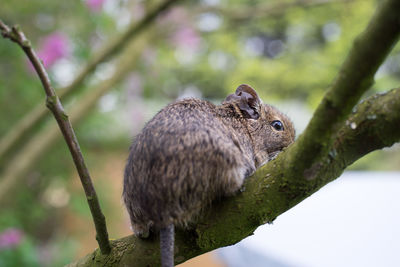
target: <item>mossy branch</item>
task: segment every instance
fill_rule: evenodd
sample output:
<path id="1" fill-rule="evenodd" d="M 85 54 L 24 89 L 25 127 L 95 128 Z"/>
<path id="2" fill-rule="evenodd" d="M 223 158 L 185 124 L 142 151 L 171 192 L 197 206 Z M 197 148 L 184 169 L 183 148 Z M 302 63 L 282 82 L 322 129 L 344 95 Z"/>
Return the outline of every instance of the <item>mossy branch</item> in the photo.
<path id="1" fill-rule="evenodd" d="M 166 0 L 151 11 L 138 22 L 135 22 L 128 26 L 126 30 L 106 44 L 89 60 L 87 64 L 80 72 L 70 85 L 60 90 L 59 97 L 64 100 L 78 90 L 86 79 L 97 67 L 101 63 L 105 61 L 122 50 L 130 41 L 138 37 L 141 32 L 152 24 L 157 17 L 180 0 Z M 27 113 L 16 125 L 12 127 L 2 139 L 0 139 L 0 159 L 23 138 L 25 133 L 29 132 L 40 122 L 47 116 L 47 109 L 40 104 L 33 108 L 32 111 Z"/>
<path id="2" fill-rule="evenodd" d="M 233 197 L 228 198 L 219 203 L 215 203 L 207 213 L 201 218 L 192 230 L 177 230 L 175 243 L 175 259 L 177 264 L 204 253 L 220 247 L 234 244 L 252 234 L 258 226 L 274 221 L 276 217 L 288 210 L 315 192 L 321 187 L 339 177 L 346 167 L 369 152 L 389 146 L 400 140 L 400 89 L 394 89 L 383 95 L 374 95 L 356 107 L 357 111 L 348 118 L 348 123 L 342 126 L 329 150 L 336 152 L 326 154 L 319 159 L 320 167 L 313 180 L 305 180 L 301 173 L 297 174 L 297 179 L 303 181 L 300 186 L 292 183 L 285 178 L 286 166 L 285 162 L 292 152 L 290 148 L 280 154 L 277 158 L 260 169 L 252 176 L 248 178 L 245 184 L 245 191 Z M 159 240 L 141 240 L 131 235 L 111 242 L 112 250 L 111 254 L 106 256 L 99 254 L 97 250 L 76 262 L 67 266 L 101 266 L 107 262 L 111 262 L 116 266 L 127 266 L 135 262 L 135 266 L 159 266 Z M 355 129 L 353 123 L 357 123 Z"/>
<path id="3" fill-rule="evenodd" d="M 346 122 L 338 132 L 333 147 L 341 157 L 335 160 L 343 161 L 343 166 L 348 166 L 357 160 L 360 156 L 381 148 L 390 146 L 394 143 L 400 141 L 400 130 L 399 126 L 400 116 L 400 89 L 394 89 L 383 94 L 377 94 L 365 100 L 355 108 L 353 113 L 346 121 Z"/>
<path id="4" fill-rule="evenodd" d="M 51 85 L 51 83 L 45 68 L 33 49 L 30 43 L 18 26 L 10 28 L 0 20 L 0 29 L 4 38 L 7 38 L 16 43 L 22 48 L 34 67 L 41 81 L 47 97 L 46 101 L 46 105 L 52 112 L 58 124 L 71 153 L 75 165 L 80 177 L 86 196 L 94 222 L 96 230 L 96 238 L 102 253 L 106 254 L 110 253 L 111 249 L 108 237 L 105 218 L 102 212 L 98 201 L 96 192 L 94 188 L 77 139 L 71 124 L 58 97 Z"/>

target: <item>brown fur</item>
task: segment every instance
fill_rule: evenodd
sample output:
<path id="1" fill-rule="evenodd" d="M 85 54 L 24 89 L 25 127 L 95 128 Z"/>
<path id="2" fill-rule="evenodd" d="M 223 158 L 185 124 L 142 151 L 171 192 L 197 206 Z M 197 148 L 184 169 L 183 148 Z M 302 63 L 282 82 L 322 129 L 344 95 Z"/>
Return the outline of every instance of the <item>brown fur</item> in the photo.
<path id="1" fill-rule="evenodd" d="M 194 218 L 205 207 L 215 199 L 232 194 L 239 190 L 245 178 L 276 155 L 285 147 L 294 141 L 295 133 L 291 121 L 274 107 L 262 103 L 253 89 L 242 84 L 234 95 L 230 95 L 221 105 L 215 105 L 209 102 L 197 99 L 180 100 L 165 107 L 149 121 L 135 139 L 130 149 L 130 153 L 125 170 L 123 198 L 129 214 L 134 232 L 140 235 L 146 234 L 151 229 L 158 230 L 171 224 L 184 226 Z M 280 120 L 284 126 L 284 131 L 277 131 L 270 125 L 273 120 Z M 255 110 L 258 114 L 256 119 L 250 118 L 253 112 L 247 113 L 248 109 Z"/>

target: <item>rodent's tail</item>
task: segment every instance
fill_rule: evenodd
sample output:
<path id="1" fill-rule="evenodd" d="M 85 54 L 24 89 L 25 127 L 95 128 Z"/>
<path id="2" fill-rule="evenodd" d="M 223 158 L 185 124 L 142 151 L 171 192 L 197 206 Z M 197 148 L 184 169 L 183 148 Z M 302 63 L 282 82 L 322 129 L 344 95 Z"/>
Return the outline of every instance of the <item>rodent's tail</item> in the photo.
<path id="1" fill-rule="evenodd" d="M 174 226 L 175 225 L 171 224 L 162 229 L 161 227 L 160 234 L 160 240 L 161 260 L 161 266 L 164 267 L 173 267 L 174 265 Z"/>

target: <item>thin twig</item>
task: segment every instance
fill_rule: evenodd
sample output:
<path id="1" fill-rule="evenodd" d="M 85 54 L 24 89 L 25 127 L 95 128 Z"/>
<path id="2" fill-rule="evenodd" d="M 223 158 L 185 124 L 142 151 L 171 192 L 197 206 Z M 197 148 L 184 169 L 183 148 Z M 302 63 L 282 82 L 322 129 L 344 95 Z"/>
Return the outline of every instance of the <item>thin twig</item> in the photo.
<path id="1" fill-rule="evenodd" d="M 10 28 L 0 20 L 0 27 L 3 36 L 18 44 L 24 51 L 33 65 L 41 81 L 47 97 L 46 102 L 47 107 L 51 110 L 57 122 L 72 155 L 73 159 L 81 180 L 93 218 L 96 230 L 96 238 L 99 244 L 100 249 L 103 254 L 109 254 L 111 250 L 107 231 L 105 218 L 101 210 L 96 193 L 94 188 L 87 168 L 85 164 L 81 150 L 73 129 L 68 117 L 59 99 L 51 85 L 51 82 L 43 65 L 33 49 L 29 41 L 19 27 L 17 26 Z"/>

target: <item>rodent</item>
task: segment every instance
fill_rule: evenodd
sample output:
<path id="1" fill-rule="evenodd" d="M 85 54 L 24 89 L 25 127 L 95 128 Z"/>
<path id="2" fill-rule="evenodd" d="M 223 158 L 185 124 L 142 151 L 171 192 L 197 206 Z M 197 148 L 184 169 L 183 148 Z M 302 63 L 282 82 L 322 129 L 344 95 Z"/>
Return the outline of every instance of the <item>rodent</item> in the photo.
<path id="1" fill-rule="evenodd" d="M 156 114 L 144 127 L 134 140 L 130 148 L 130 153 L 126 164 L 123 185 L 123 198 L 130 217 L 132 228 L 135 234 L 141 237 L 148 236 L 149 231 L 156 232 L 160 231 L 161 256 L 162 266 L 173 266 L 174 226 L 185 226 L 194 220 L 196 216 L 214 200 L 237 192 L 241 187 L 246 177 L 254 173 L 256 169 L 275 157 L 281 150 L 293 142 L 295 137 L 294 126 L 289 118 L 272 106 L 262 103 L 255 90 L 248 85 L 242 84 L 236 90 L 234 94 L 228 95 L 221 105 L 215 105 L 207 101 L 196 99 L 185 99 L 168 105 Z"/>

